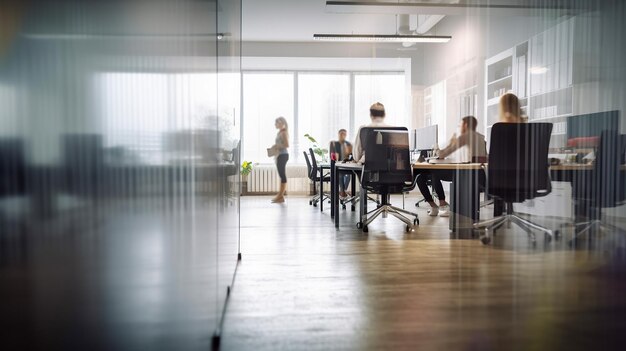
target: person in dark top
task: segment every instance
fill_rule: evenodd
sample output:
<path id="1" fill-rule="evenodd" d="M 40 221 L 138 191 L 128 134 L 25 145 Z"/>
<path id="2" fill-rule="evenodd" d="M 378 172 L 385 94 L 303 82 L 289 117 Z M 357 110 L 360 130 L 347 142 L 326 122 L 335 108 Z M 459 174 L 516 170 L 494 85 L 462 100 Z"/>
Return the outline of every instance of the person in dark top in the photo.
<path id="1" fill-rule="evenodd" d="M 337 161 L 341 161 L 348 160 L 352 152 L 352 147 L 351 143 L 346 140 L 347 132 L 345 129 L 340 129 L 338 132 L 338 140 L 330 142 L 330 153 L 334 153 Z M 350 175 L 347 174 L 342 176 L 339 180 L 339 191 L 340 197 L 344 198 L 347 197 L 346 189 L 348 188 L 350 181 Z"/>

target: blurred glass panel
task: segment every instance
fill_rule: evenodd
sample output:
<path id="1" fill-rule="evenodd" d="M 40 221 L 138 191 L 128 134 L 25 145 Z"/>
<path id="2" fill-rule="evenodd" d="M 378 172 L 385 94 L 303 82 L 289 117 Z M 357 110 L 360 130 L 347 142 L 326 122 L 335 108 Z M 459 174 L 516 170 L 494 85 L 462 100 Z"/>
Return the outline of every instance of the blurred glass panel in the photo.
<path id="1" fill-rule="evenodd" d="M 35 1 L 0 1 L 0 224 L 0 294 L 5 298 L 0 324 L 12 330 L 9 345 L 19 349 L 44 348 L 77 349 L 207 349 L 220 322 L 226 287 L 218 282 L 234 275 L 238 245 L 238 169 L 240 76 L 240 1 L 79 1 Z M 225 29 L 231 47 L 223 55 L 217 40 L 218 22 L 230 23 Z M 218 78 L 218 51 L 231 62 L 226 69 L 222 62 Z M 218 263 L 221 253 L 230 260 Z"/>

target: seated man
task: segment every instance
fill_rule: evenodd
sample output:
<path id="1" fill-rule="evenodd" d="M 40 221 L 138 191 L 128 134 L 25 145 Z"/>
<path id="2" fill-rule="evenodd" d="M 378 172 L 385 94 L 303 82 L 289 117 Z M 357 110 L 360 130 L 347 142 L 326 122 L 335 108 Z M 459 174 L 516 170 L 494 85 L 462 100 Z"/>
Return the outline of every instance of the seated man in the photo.
<path id="1" fill-rule="evenodd" d="M 457 137 L 454 135 L 448 145 L 438 153 L 438 158 L 443 159 L 459 149 L 463 152 L 461 155 L 462 161 L 475 162 L 486 162 L 487 156 L 485 137 L 481 134 L 476 132 L 477 122 L 476 118 L 472 116 L 467 116 L 462 119 L 461 126 L 461 135 Z M 431 173 L 432 181 L 432 185 L 439 199 L 439 206 L 435 203 L 427 185 L 427 174 L 421 174 L 417 179 L 417 184 L 426 202 L 432 207 L 427 213 L 431 216 L 449 217 L 449 205 L 445 199 L 445 195 L 441 181 L 451 181 L 453 176 L 453 171 L 446 171 L 440 170 Z"/>
<path id="2" fill-rule="evenodd" d="M 330 148 L 329 147 L 330 153 L 337 154 L 336 161 L 346 161 L 352 153 L 352 147 L 351 143 L 346 140 L 347 132 L 345 129 L 340 129 L 338 132 L 338 141 L 331 141 Z M 347 197 L 346 189 L 347 189 L 350 182 L 350 174 L 345 174 L 339 179 L 339 183 L 340 197 L 344 198 Z"/>
<path id="3" fill-rule="evenodd" d="M 363 148 L 360 137 L 361 128 L 368 127 L 388 127 L 390 126 L 384 123 L 385 113 L 385 109 L 383 104 L 378 102 L 371 105 L 370 109 L 370 113 L 371 123 L 365 126 L 361 126 L 357 132 L 353 152 L 354 161 L 362 163 L 365 161 L 365 156 Z"/>

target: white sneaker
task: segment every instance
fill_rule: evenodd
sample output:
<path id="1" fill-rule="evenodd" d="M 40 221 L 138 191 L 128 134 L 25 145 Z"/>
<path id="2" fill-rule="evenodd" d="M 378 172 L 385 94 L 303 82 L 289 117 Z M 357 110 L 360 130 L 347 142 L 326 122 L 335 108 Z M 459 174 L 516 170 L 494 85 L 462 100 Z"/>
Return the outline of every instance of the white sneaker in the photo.
<path id="1" fill-rule="evenodd" d="M 431 207 L 431 209 L 427 212 L 429 216 L 433 216 L 434 217 L 438 216 L 439 212 L 439 207 Z"/>
<path id="2" fill-rule="evenodd" d="M 449 217 L 450 215 L 450 213 L 449 206 L 442 206 L 444 207 L 440 207 L 439 214 L 440 217 Z"/>

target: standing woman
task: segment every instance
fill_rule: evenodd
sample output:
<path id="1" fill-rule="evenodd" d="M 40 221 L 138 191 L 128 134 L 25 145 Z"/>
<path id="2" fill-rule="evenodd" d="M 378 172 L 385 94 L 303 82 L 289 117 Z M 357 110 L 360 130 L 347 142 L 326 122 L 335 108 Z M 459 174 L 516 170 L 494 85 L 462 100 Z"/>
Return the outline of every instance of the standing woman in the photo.
<path id="1" fill-rule="evenodd" d="M 284 194 L 286 190 L 287 183 L 286 170 L 286 164 L 289 158 L 288 148 L 289 144 L 288 125 L 286 119 L 283 117 L 278 117 L 275 121 L 275 127 L 278 131 L 273 148 L 277 149 L 276 164 L 281 182 L 279 192 L 272 200 L 273 203 L 284 203 Z"/>

